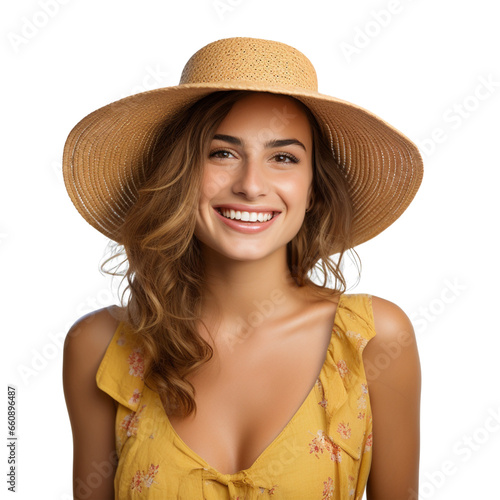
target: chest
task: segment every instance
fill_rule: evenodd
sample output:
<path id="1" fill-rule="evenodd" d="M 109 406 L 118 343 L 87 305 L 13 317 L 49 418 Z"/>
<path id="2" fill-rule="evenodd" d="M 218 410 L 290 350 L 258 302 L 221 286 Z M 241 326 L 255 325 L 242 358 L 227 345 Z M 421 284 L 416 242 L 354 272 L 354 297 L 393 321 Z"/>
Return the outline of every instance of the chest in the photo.
<path id="1" fill-rule="evenodd" d="M 286 336 L 267 341 L 263 339 L 247 339 L 235 349 L 229 350 L 215 344 L 214 357 L 189 379 L 195 389 L 196 414 L 185 418 L 169 416 L 170 424 L 184 443 L 214 468 L 223 474 L 232 474 L 238 471 L 248 469 L 263 452 L 278 436 L 290 421 L 313 390 L 316 381 L 322 368 L 331 338 L 336 306 L 331 304 L 315 316 L 314 321 Z"/>

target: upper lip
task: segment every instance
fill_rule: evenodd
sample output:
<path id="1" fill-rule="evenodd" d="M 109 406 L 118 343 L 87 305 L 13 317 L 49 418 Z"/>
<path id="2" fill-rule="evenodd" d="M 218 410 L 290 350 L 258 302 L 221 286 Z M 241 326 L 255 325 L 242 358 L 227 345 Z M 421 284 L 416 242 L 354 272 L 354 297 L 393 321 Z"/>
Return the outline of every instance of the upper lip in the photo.
<path id="1" fill-rule="evenodd" d="M 275 208 L 267 206 L 249 206 L 238 204 L 221 204 L 219 205 L 215 205 L 214 208 L 221 208 L 232 209 L 236 211 L 257 212 L 282 212 Z"/>

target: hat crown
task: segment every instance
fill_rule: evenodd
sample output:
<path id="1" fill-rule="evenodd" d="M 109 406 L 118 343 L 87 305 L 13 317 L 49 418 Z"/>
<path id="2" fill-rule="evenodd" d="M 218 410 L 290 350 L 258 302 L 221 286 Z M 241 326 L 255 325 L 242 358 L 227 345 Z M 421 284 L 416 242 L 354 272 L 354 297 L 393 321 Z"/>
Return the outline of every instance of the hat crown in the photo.
<path id="1" fill-rule="evenodd" d="M 181 75 L 180 84 L 216 83 L 221 84 L 225 82 L 250 82 L 263 85 L 317 91 L 318 87 L 316 72 L 312 64 L 306 56 L 296 49 L 284 43 L 254 38 L 237 37 L 219 40 L 211 43 L 200 49 L 188 60 Z"/>

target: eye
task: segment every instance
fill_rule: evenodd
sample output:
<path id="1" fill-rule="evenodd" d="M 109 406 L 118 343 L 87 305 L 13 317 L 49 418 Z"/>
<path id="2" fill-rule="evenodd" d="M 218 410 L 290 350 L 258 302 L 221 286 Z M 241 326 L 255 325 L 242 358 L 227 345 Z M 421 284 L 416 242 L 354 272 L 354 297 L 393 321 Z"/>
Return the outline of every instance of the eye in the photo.
<path id="1" fill-rule="evenodd" d="M 279 163 L 298 163 L 299 161 L 295 156 L 289 153 L 278 153 L 273 156 Z"/>
<path id="2" fill-rule="evenodd" d="M 210 158 L 214 158 L 225 159 L 230 157 L 227 155 L 234 155 L 229 151 L 224 149 L 220 149 L 212 152 L 209 155 Z"/>

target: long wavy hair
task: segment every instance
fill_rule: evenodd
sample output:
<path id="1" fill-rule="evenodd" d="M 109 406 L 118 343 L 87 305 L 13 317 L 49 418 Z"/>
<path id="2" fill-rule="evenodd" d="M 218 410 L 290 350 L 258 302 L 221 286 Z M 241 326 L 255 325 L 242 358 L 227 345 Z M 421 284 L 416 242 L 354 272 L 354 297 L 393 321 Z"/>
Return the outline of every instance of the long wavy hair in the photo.
<path id="1" fill-rule="evenodd" d="M 185 378 L 212 358 L 214 349 L 197 333 L 201 320 L 201 300 L 207 284 L 200 243 L 194 233 L 205 158 L 216 130 L 235 102 L 251 93 L 248 91 L 222 91 L 209 94 L 179 112 L 165 124 L 154 148 L 146 179 L 139 189 L 137 200 L 126 215 L 121 231 L 121 245 L 115 246 L 115 253 L 100 265 L 103 272 L 126 279 L 128 284 L 121 297 L 120 319 L 126 323 L 142 353 L 145 361 L 144 381 L 146 385 L 157 392 L 167 413 L 185 417 L 196 411 L 194 386 Z M 302 102 L 294 100 L 307 116 L 311 126 L 313 142 L 313 204 L 296 236 L 287 245 L 287 262 L 290 275 L 299 287 L 307 286 L 320 295 L 329 296 L 346 291 L 346 282 L 341 269 L 343 254 L 349 249 L 353 212 L 343 171 L 336 163 L 331 149 L 314 115 Z M 125 257 L 115 269 L 127 262 L 126 272 L 106 271 L 105 264 L 121 255 Z M 334 240 L 341 248 L 336 262 L 330 256 Z M 323 273 L 323 283 L 319 286 L 311 279 L 314 272 Z M 327 288 L 328 276 L 334 276 L 334 288 Z M 129 290 L 128 304 L 124 304 L 123 295 Z"/>

